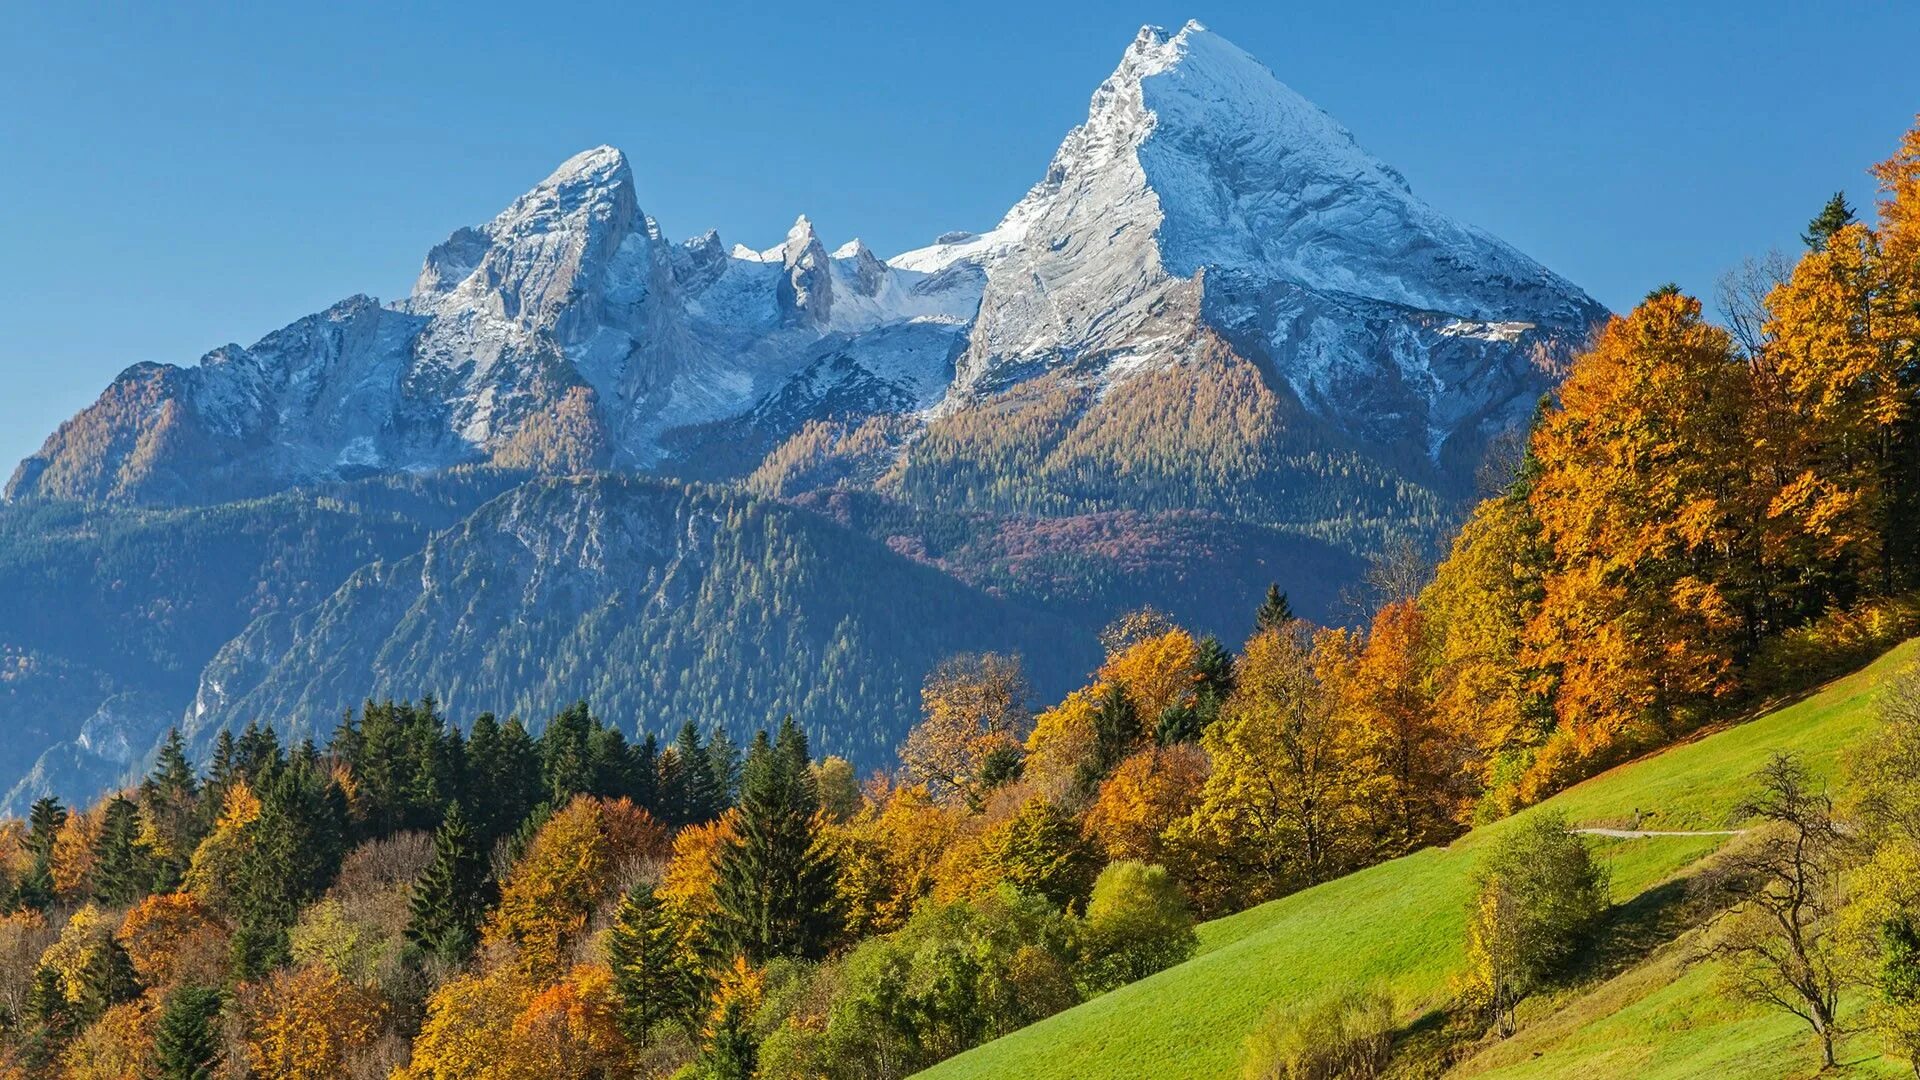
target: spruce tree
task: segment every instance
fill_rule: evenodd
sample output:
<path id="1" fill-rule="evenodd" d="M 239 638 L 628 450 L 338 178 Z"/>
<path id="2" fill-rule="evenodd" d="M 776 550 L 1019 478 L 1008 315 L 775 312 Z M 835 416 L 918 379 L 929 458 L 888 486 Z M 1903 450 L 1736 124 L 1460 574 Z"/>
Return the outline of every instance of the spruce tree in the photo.
<path id="1" fill-rule="evenodd" d="M 654 1031 L 663 1020 L 682 1014 L 685 1003 L 675 930 L 660 901 L 650 889 L 634 888 L 624 896 L 607 937 L 606 952 L 619 1005 L 619 1024 L 627 1039 L 643 1049 L 649 1045 Z"/>
<path id="2" fill-rule="evenodd" d="M 134 802 L 117 793 L 106 805 L 99 834 L 92 847 L 93 862 L 92 877 L 94 899 L 103 905 L 116 906 L 128 904 L 148 890 L 152 875 L 147 871 L 142 851 L 136 844 L 139 829 L 138 812 Z"/>
<path id="3" fill-rule="evenodd" d="M 565 806 L 575 795 L 591 791 L 594 779 L 589 742 L 595 724 L 583 699 L 574 703 L 549 721 L 539 740 L 544 797 L 556 806 Z"/>
<path id="4" fill-rule="evenodd" d="M 679 801 L 677 811 L 679 824 L 696 824 L 712 820 L 726 809 L 726 803 L 722 801 L 718 781 L 713 772 L 712 760 L 700 738 L 698 728 L 692 721 L 687 721 L 679 732 L 673 748 L 678 768 L 677 778 Z"/>
<path id="5" fill-rule="evenodd" d="M 1094 745 L 1089 759 L 1081 764 L 1076 777 L 1082 789 L 1090 792 L 1140 745 L 1143 735 L 1141 722 L 1124 685 L 1115 683 L 1109 685 L 1098 700 L 1093 718 Z"/>
<path id="6" fill-rule="evenodd" d="M 149 858 L 152 887 L 156 890 L 170 890 L 177 887 L 190 863 L 191 855 L 205 834 L 205 818 L 201 810 L 197 778 L 184 750 L 184 741 L 177 728 L 171 730 L 160 751 L 154 769 L 140 787 L 140 804 L 152 825 L 158 844 Z"/>
<path id="7" fill-rule="evenodd" d="M 707 771 L 712 780 L 712 814 L 717 816 L 733 803 L 737 796 L 741 777 L 742 759 L 738 747 L 724 728 L 717 728 L 706 746 Z"/>
<path id="8" fill-rule="evenodd" d="M 1264 600 L 1256 614 L 1256 630 L 1260 632 L 1283 629 L 1296 619 L 1286 594 L 1274 583 L 1269 586 Z"/>
<path id="9" fill-rule="evenodd" d="M 738 836 L 718 852 L 715 896 L 719 911 L 717 923 L 722 944 L 757 964 L 782 956 L 813 958 L 823 955 L 836 931 L 832 857 L 817 841 L 815 819 L 819 807 L 805 737 L 789 716 L 782 722 L 777 739 L 769 744 L 764 731 L 758 733 L 746 758 L 738 803 Z"/>
<path id="10" fill-rule="evenodd" d="M 220 1041 L 215 1025 L 223 1002 L 219 991 L 202 988 L 181 988 L 168 995 L 154 1034 L 153 1064 L 156 1080 L 212 1080 L 220 1058 Z"/>
<path id="11" fill-rule="evenodd" d="M 405 934 L 409 944 L 450 964 L 462 963 L 472 953 L 489 898 L 486 858 L 465 817 L 459 802 L 452 803 L 433 839 L 434 857 L 414 886 L 410 902 L 410 920 Z"/>
<path id="12" fill-rule="evenodd" d="M 1823 207 L 1820 213 L 1811 220 L 1802 238 L 1809 249 L 1817 252 L 1825 250 L 1833 237 L 1839 230 L 1856 221 L 1855 213 L 1846 200 L 1844 190 L 1833 194 Z"/>
<path id="13" fill-rule="evenodd" d="M 68 816 L 67 812 L 57 799 L 47 795 L 33 803 L 29 815 L 29 832 L 24 844 L 30 856 L 28 870 L 16 887 L 14 902 L 16 906 L 44 910 L 51 904 L 54 897 L 54 883 L 52 873 L 52 860 L 55 841 Z"/>
<path id="14" fill-rule="evenodd" d="M 113 1006 L 137 998 L 142 989 L 129 955 L 116 939 L 110 936 L 90 948 L 82 971 L 79 999 L 75 1004 L 75 1011 L 84 1023 L 97 1019 Z"/>

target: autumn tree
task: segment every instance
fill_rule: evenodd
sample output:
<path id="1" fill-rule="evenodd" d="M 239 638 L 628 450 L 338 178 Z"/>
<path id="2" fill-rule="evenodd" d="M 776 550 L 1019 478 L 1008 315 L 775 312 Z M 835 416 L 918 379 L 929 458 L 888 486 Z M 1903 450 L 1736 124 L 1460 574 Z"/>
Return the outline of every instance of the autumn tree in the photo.
<path id="1" fill-rule="evenodd" d="M 1288 890 L 1328 879 L 1349 864 L 1355 833 L 1350 755 L 1339 731 L 1330 695 L 1317 679 L 1311 649 L 1292 634 L 1269 630 L 1250 639 L 1239 664 L 1235 691 L 1201 743 L 1213 765 L 1193 813 L 1170 828 L 1169 837 L 1185 879 L 1210 911 L 1271 898 Z"/>
<path id="2" fill-rule="evenodd" d="M 921 692 L 922 720 L 909 734 L 900 751 L 901 766 L 910 783 L 925 784 L 936 797 L 977 807 L 987 786 L 986 767 L 996 758 L 1017 752 L 1032 722 L 1027 700 L 1030 692 L 1018 658 L 1000 654 L 962 654 L 944 661 L 927 676 Z"/>
<path id="3" fill-rule="evenodd" d="M 239 1005 L 248 1059 L 257 1074 L 289 1080 L 333 1080 L 345 1074 L 351 1055 L 371 1042 L 381 1029 L 385 1008 L 377 995 L 320 966 L 276 970 L 261 984 L 244 988 Z"/>
<path id="4" fill-rule="evenodd" d="M 1064 911 L 1083 905 L 1102 863 L 1099 852 L 1081 831 L 1075 819 L 1064 808 L 1044 798 L 1033 798 L 1024 803 L 1013 816 L 990 831 L 983 840 L 985 866 L 993 880 L 1042 898 Z"/>
<path id="5" fill-rule="evenodd" d="M 1416 603 L 1402 599 L 1380 608 L 1361 647 L 1331 661 L 1321 680 L 1332 682 L 1338 713 L 1353 755 L 1354 801 L 1371 809 L 1378 856 L 1390 858 L 1408 853 L 1450 834 L 1456 805 L 1455 790 L 1459 755 L 1436 715 L 1430 686 L 1425 618 Z"/>
<path id="6" fill-rule="evenodd" d="M 1205 753 L 1191 744 L 1166 747 L 1151 747 L 1125 759 L 1103 783 L 1084 817 L 1085 830 L 1101 844 L 1108 859 L 1160 862 L 1166 857 L 1162 834 L 1175 822 L 1189 815 L 1199 799 L 1209 769 Z"/>
<path id="7" fill-rule="evenodd" d="M 1638 723 L 1671 726 L 1734 687 L 1734 661 L 1741 634 L 1759 616 L 1752 604 L 1754 509 L 1746 497 L 1749 471 L 1743 462 L 1750 442 L 1745 422 L 1750 387 L 1725 332 L 1704 322 L 1699 302 L 1674 290 L 1656 292 L 1625 318 L 1614 318 L 1562 383 L 1559 407 L 1546 413 L 1531 447 L 1541 466 L 1528 498 L 1554 565 L 1529 637 L 1558 675 L 1555 702 L 1560 728 L 1576 761 L 1604 754 Z"/>
<path id="8" fill-rule="evenodd" d="M 585 930 L 594 910 L 613 885 L 611 870 L 613 856 L 602 826 L 602 810 L 598 800 L 579 795 L 551 817 L 535 835 L 524 856 L 513 867 L 501 889 L 501 897 L 483 931 L 483 941 L 511 946 L 517 955 L 519 969 L 536 980 L 546 981 L 560 976 L 571 946 Z"/>

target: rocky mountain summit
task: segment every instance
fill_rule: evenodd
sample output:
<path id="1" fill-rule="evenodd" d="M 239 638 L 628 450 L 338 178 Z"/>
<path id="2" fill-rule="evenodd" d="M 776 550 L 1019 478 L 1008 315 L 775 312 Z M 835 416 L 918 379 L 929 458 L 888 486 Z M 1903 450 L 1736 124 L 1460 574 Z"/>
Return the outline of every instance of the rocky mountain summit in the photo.
<path id="1" fill-rule="evenodd" d="M 416 472 L 475 462 L 556 472 L 616 468 L 727 478 L 759 464 L 739 446 L 768 451 L 812 421 L 897 418 L 889 445 L 898 451 L 928 419 L 992 399 L 1028 378 L 1066 368 L 1103 386 L 1187 362 L 1216 339 L 1330 430 L 1405 467 L 1424 460 L 1448 476 L 1469 468 L 1488 437 L 1522 420 L 1566 353 L 1605 312 L 1576 288 L 1498 240 L 1450 220 L 1415 197 L 1399 173 L 1365 153 L 1342 127 L 1221 36 L 1192 22 L 1175 34 L 1143 28 L 1039 183 L 989 233 L 955 235 L 884 262 L 857 240 L 830 251 L 803 215 L 781 244 L 759 252 L 709 234 L 674 244 L 644 211 L 625 157 L 610 146 L 579 153 L 486 225 L 460 229 L 428 254 L 411 296 L 388 306 L 357 295 L 247 346 L 224 345 L 190 368 L 145 364 L 130 369 L 15 472 L 8 495 L 198 503 L 376 472 Z M 711 460 L 715 433 L 733 453 Z"/>

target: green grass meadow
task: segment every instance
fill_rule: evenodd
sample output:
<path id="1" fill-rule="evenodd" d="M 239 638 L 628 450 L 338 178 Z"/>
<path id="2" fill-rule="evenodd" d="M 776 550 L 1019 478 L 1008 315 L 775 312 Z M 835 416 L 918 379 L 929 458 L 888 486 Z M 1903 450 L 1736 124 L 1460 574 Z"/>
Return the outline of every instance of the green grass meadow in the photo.
<path id="1" fill-rule="evenodd" d="M 1239 1077 L 1242 1040 L 1272 1005 L 1350 986 L 1385 986 L 1407 1022 L 1443 1004 L 1463 960 L 1462 941 L 1475 864 L 1487 845 L 1528 815 L 1558 809 L 1575 825 L 1621 825 L 1639 812 L 1644 830 L 1722 829 L 1753 774 L 1775 750 L 1797 751 L 1817 771 L 1832 776 L 1843 749 L 1870 726 L 1872 687 L 1917 652 L 1912 642 L 1807 697 L 1746 722 L 1696 738 L 1583 783 L 1518 816 L 1475 830 L 1444 849 L 1423 851 L 1204 925 L 1196 958 L 949 1060 L 921 1075 L 936 1080 L 1097 1080 L 1102 1079 Z M 1793 1077 L 1814 1075 L 1818 1057 L 1801 1022 L 1721 998 L 1710 966 L 1684 964 L 1684 947 L 1664 947 L 1617 974 L 1522 1009 L 1522 1031 L 1511 1039 L 1481 1047 L 1447 1075 L 1514 1077 Z M 1653 891 L 1724 841 L 1707 836 L 1591 841 L 1610 864 L 1616 904 L 1654 906 Z M 1884 1059 L 1864 1035 L 1842 1044 L 1849 1075 L 1913 1075 L 1905 1062 Z"/>

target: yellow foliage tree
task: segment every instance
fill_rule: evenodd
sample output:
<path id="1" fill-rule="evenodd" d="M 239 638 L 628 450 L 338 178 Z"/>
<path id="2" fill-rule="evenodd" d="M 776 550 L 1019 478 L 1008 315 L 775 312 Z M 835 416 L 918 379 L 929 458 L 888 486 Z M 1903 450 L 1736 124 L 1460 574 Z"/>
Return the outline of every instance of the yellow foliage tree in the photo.
<path id="1" fill-rule="evenodd" d="M 511 947 L 517 962 L 529 975 L 542 983 L 556 978 L 564 971 L 569 949 L 585 929 L 592 912 L 617 884 L 613 879 L 613 853 L 605 830 L 602 804 L 589 796 L 579 796 L 551 817 L 537 834 L 502 886 L 500 901 L 483 929 L 483 945 Z"/>
<path id="2" fill-rule="evenodd" d="M 150 895 L 130 910 L 114 934 L 127 953 L 142 984 L 152 989 L 163 990 L 181 983 L 197 986 L 218 986 L 225 980 L 227 928 L 219 916 L 189 892 Z"/>
<path id="3" fill-rule="evenodd" d="M 256 1073 L 284 1080 L 334 1080 L 343 1075 L 353 1054 L 372 1043 L 381 1030 L 386 1007 L 376 993 L 358 986 L 319 966 L 274 971 L 262 984 L 242 988 L 239 1008 L 246 1034 L 245 1044 L 249 1061 Z"/>
<path id="4" fill-rule="evenodd" d="M 1172 628 L 1132 642 L 1108 657 L 1097 676 L 1099 681 L 1123 686 L 1148 738 L 1153 736 L 1155 723 L 1168 707 L 1190 701 L 1197 689 L 1198 644 L 1191 634 L 1179 628 Z"/>
<path id="5" fill-rule="evenodd" d="M 990 778 L 982 774 L 995 756 L 1016 753 L 1030 722 L 1027 683 L 1016 657 L 989 653 L 956 656 L 940 664 L 926 679 L 921 694 L 923 719 L 909 734 L 900 751 L 901 766 L 910 783 L 925 785 L 937 798 L 977 806 Z"/>
<path id="6" fill-rule="evenodd" d="M 1199 798 L 1209 770 L 1206 754 L 1196 745 L 1151 747 L 1128 758 L 1103 782 L 1084 819 L 1086 831 L 1098 841 L 1110 861 L 1131 860 L 1163 864 L 1168 860 L 1161 835 L 1175 822 L 1191 814 Z"/>
<path id="7" fill-rule="evenodd" d="M 81 1032 L 61 1055 L 61 1080 L 145 1080 L 149 1076 L 148 1057 L 157 1020 L 152 998 L 145 997 L 111 1007 L 94 1023 Z"/>

